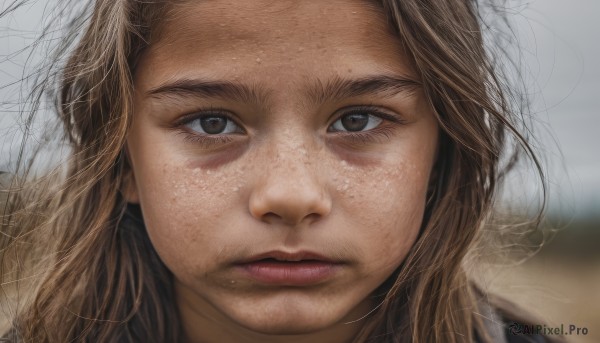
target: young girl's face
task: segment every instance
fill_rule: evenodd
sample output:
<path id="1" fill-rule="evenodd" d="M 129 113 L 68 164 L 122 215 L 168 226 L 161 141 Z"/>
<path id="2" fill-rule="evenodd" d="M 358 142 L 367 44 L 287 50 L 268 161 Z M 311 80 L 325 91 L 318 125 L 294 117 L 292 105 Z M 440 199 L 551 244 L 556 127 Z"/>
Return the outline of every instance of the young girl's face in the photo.
<path id="1" fill-rule="evenodd" d="M 436 156 L 438 125 L 415 80 L 417 74 L 377 8 L 364 1 L 248 1 L 220 0 L 189 2 L 174 8 L 160 26 L 160 34 L 140 59 L 135 75 L 135 112 L 127 146 L 136 182 L 127 195 L 130 201 L 140 203 L 147 231 L 158 254 L 173 274 L 179 310 L 188 337 L 205 335 L 204 325 L 210 325 L 212 333 L 241 332 L 247 335 L 319 333 L 343 331 L 354 326 L 341 324 L 358 319 L 374 307 L 369 295 L 400 265 L 415 240 L 421 225 L 431 173 Z"/>

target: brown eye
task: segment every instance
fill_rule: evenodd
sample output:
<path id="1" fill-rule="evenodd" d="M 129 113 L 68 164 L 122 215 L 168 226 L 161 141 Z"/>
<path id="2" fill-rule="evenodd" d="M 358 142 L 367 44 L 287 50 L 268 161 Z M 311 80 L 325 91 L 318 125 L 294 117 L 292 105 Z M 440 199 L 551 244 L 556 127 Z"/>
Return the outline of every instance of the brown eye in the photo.
<path id="1" fill-rule="evenodd" d="M 367 112 L 361 112 L 355 113 L 347 114 L 343 116 L 335 122 L 333 123 L 332 128 L 334 131 L 351 132 L 355 132 L 369 130 L 379 126 L 383 120 L 383 119 L 370 114 Z"/>
<path id="2" fill-rule="evenodd" d="M 240 132 L 239 126 L 230 119 L 224 116 L 212 115 L 208 115 L 206 116 L 200 117 L 190 121 L 185 126 L 192 130 L 201 134 L 213 135 L 233 133 Z"/>
<path id="3" fill-rule="evenodd" d="M 227 126 L 227 119 L 222 117 L 205 117 L 200 119 L 200 124 L 202 128 L 206 133 L 211 134 L 218 134 L 222 133 Z"/>
<path id="4" fill-rule="evenodd" d="M 341 120 L 342 126 L 348 131 L 360 131 L 364 129 L 367 125 L 369 121 L 369 115 L 365 114 L 352 114 L 344 116 Z"/>

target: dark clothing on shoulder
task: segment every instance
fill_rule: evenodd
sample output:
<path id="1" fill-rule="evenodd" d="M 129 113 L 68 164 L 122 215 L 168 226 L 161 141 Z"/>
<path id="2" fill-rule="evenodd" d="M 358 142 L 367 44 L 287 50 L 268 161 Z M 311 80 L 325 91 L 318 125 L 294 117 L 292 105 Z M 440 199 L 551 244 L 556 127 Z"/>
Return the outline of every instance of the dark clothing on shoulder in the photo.
<path id="1" fill-rule="evenodd" d="M 504 299 L 490 295 L 487 295 L 480 299 L 479 307 L 480 315 L 486 328 L 486 331 L 492 343 L 564 343 L 566 342 L 563 336 L 548 336 L 540 334 L 534 327 L 542 325 L 546 322 L 536 318 L 518 306 Z M 484 343 L 485 341 L 475 333 L 475 343 Z"/>

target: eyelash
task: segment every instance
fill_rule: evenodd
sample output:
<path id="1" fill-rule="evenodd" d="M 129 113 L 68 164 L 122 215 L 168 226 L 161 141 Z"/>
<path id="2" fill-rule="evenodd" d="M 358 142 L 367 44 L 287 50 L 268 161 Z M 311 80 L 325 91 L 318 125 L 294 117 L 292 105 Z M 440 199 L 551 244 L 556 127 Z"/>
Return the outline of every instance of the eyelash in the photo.
<path id="1" fill-rule="evenodd" d="M 353 143 L 358 144 L 379 143 L 390 138 L 395 128 L 392 126 L 384 124 L 386 121 L 400 125 L 407 123 L 396 116 L 386 113 L 375 107 L 371 106 L 357 106 L 345 111 L 342 110 L 342 114 L 336 117 L 330 126 L 345 116 L 353 114 L 362 114 L 366 113 L 375 117 L 383 119 L 383 122 L 375 128 L 365 131 L 351 132 L 347 131 L 327 131 L 335 133 L 334 134 L 343 136 Z"/>
<path id="2" fill-rule="evenodd" d="M 386 121 L 401 125 L 407 122 L 395 116 L 382 111 L 377 108 L 370 106 L 357 106 L 345 111 L 341 110 L 342 114 L 338 116 L 329 126 L 327 131 L 346 138 L 356 144 L 365 144 L 384 141 L 390 137 L 395 129 L 384 123 Z M 195 133 L 191 133 L 189 129 L 181 129 L 186 125 L 194 121 L 205 117 L 216 116 L 223 117 L 234 122 L 241 130 L 242 126 L 232 119 L 227 110 L 210 108 L 210 110 L 200 111 L 193 114 L 187 115 L 180 119 L 175 123 L 175 127 L 180 129 L 179 133 L 183 134 L 185 141 L 201 145 L 205 148 L 226 144 L 231 142 L 235 139 L 229 134 L 224 135 L 220 134 L 208 135 Z M 330 131 L 329 128 L 336 122 L 345 116 L 353 114 L 363 114 L 365 113 L 385 120 L 375 128 L 365 131 L 358 131 L 354 132 L 348 131 Z"/>
<path id="3" fill-rule="evenodd" d="M 183 135 L 184 141 L 200 145 L 204 148 L 209 148 L 216 145 L 221 145 L 229 143 L 233 141 L 233 138 L 229 135 L 223 135 L 219 134 L 211 135 L 207 135 L 190 132 L 190 129 L 184 129 L 183 127 L 188 124 L 205 117 L 217 116 L 226 118 L 226 119 L 234 122 L 239 128 L 243 127 L 240 125 L 228 115 L 229 111 L 217 108 L 211 108 L 207 110 L 201 110 L 192 114 L 186 115 L 175 122 L 174 128 L 178 129 L 179 133 Z"/>

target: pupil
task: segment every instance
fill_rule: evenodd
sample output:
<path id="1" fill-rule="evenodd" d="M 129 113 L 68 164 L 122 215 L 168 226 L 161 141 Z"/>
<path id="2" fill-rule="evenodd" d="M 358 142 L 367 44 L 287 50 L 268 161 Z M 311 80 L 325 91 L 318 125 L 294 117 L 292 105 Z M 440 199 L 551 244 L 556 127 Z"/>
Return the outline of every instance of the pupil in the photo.
<path id="1" fill-rule="evenodd" d="M 222 117 L 206 117 L 200 119 L 200 123 L 202 128 L 206 133 L 211 134 L 218 134 L 222 132 L 226 128 L 227 124 L 227 119 Z"/>
<path id="2" fill-rule="evenodd" d="M 342 124 L 345 129 L 349 131 L 361 131 L 367 126 L 369 118 L 369 114 L 350 114 L 342 118 Z"/>

